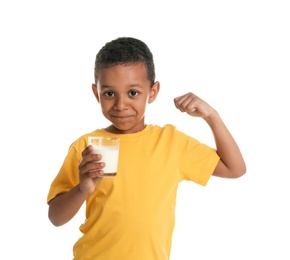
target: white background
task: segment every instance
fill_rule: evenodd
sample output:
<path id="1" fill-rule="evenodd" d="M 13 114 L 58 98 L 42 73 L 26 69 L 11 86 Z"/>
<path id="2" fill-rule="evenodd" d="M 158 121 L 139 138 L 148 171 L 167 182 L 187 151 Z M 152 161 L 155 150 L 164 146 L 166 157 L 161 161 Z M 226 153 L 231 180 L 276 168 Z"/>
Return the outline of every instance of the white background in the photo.
<path id="1" fill-rule="evenodd" d="M 6 1 L 0 2 L 0 23 L 1 33 L 0 47 L 1 170 L 1 254 L 7 259 L 54 259 L 61 260 L 72 259 L 72 245 L 80 235 L 78 228 L 84 219 L 83 208 L 71 223 L 56 228 L 48 220 L 46 198 L 51 181 L 59 170 L 70 143 L 82 134 L 109 125 L 102 117 L 99 106 L 91 91 L 95 54 L 105 43 L 119 36 L 134 36 L 146 42 L 154 54 L 157 78 L 161 83 L 161 90 L 156 101 L 148 107 L 146 122 L 161 125 L 172 123 L 181 130 L 214 147 L 212 135 L 207 125 L 200 119 L 191 117 L 176 110 L 173 104 L 173 97 L 192 91 L 217 109 L 240 146 L 247 164 L 247 175 L 235 180 L 212 178 L 205 188 L 190 182 L 183 182 L 179 188 L 176 212 L 176 225 L 173 237 L 171 260 L 203 260 L 220 259 L 224 260 L 267 259 L 289 260 L 290 224 L 289 201 L 290 197 L 289 182 L 289 127 L 290 23 L 288 1 L 275 0 L 213 1 L 105 1 Z"/>

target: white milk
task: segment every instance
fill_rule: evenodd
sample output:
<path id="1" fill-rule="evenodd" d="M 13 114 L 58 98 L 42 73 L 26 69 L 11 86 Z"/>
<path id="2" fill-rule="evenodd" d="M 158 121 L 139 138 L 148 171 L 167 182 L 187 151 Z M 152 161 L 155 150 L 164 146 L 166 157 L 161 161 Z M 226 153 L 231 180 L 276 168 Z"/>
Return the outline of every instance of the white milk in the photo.
<path id="1" fill-rule="evenodd" d="M 116 175 L 118 164 L 118 158 L 119 152 L 118 148 L 110 147 L 99 146 L 98 148 L 94 148 L 92 152 L 92 153 L 97 154 L 101 154 L 102 156 L 101 162 L 105 162 L 106 166 L 103 168 L 104 174 L 105 175 Z"/>

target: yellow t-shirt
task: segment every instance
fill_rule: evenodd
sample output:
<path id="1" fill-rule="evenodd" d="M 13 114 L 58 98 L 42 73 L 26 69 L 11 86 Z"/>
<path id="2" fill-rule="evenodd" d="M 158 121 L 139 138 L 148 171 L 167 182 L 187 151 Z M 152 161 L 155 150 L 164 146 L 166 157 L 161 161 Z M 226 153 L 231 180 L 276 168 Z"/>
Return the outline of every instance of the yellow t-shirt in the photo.
<path id="1" fill-rule="evenodd" d="M 83 235 L 76 243 L 73 248 L 74 260 L 169 260 L 172 235 L 175 220 L 174 215 L 178 183 L 184 180 L 190 180 L 205 186 L 218 162 L 219 158 L 215 150 L 203 144 L 181 132 L 171 125 L 167 125 L 163 127 L 148 125 L 144 130 L 136 133 L 116 135 L 101 129 L 82 136 L 72 144 L 61 168 L 51 185 L 47 199 L 48 202 L 59 194 L 66 192 L 79 183 L 78 168 L 81 158 L 81 153 L 88 144 L 88 135 L 103 136 L 117 136 L 121 138 L 117 176 L 103 179 L 86 201 L 86 221 L 79 227 Z"/>

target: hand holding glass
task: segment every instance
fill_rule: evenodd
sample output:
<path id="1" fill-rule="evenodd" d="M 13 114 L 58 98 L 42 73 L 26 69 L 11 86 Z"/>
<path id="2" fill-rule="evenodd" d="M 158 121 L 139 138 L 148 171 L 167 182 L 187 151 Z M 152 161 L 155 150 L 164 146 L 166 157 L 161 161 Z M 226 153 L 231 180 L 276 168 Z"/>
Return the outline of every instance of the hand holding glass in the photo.
<path id="1" fill-rule="evenodd" d="M 99 162 L 103 162 L 107 165 L 103 168 L 104 173 L 103 175 L 104 177 L 109 176 L 114 176 L 117 174 L 118 162 L 119 152 L 120 138 L 114 137 L 99 137 L 89 136 L 88 139 L 88 143 L 93 146 L 93 150 L 92 153 L 95 154 L 101 154 L 102 158 Z"/>

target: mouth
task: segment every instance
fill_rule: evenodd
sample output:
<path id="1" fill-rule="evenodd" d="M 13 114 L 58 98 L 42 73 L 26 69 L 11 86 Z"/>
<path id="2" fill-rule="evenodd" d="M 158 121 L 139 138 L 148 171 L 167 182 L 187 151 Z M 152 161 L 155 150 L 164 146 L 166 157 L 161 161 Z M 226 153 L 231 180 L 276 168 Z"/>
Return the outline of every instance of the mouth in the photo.
<path id="1" fill-rule="evenodd" d="M 111 115 L 112 118 L 119 120 L 125 120 L 132 117 L 132 115 Z"/>

